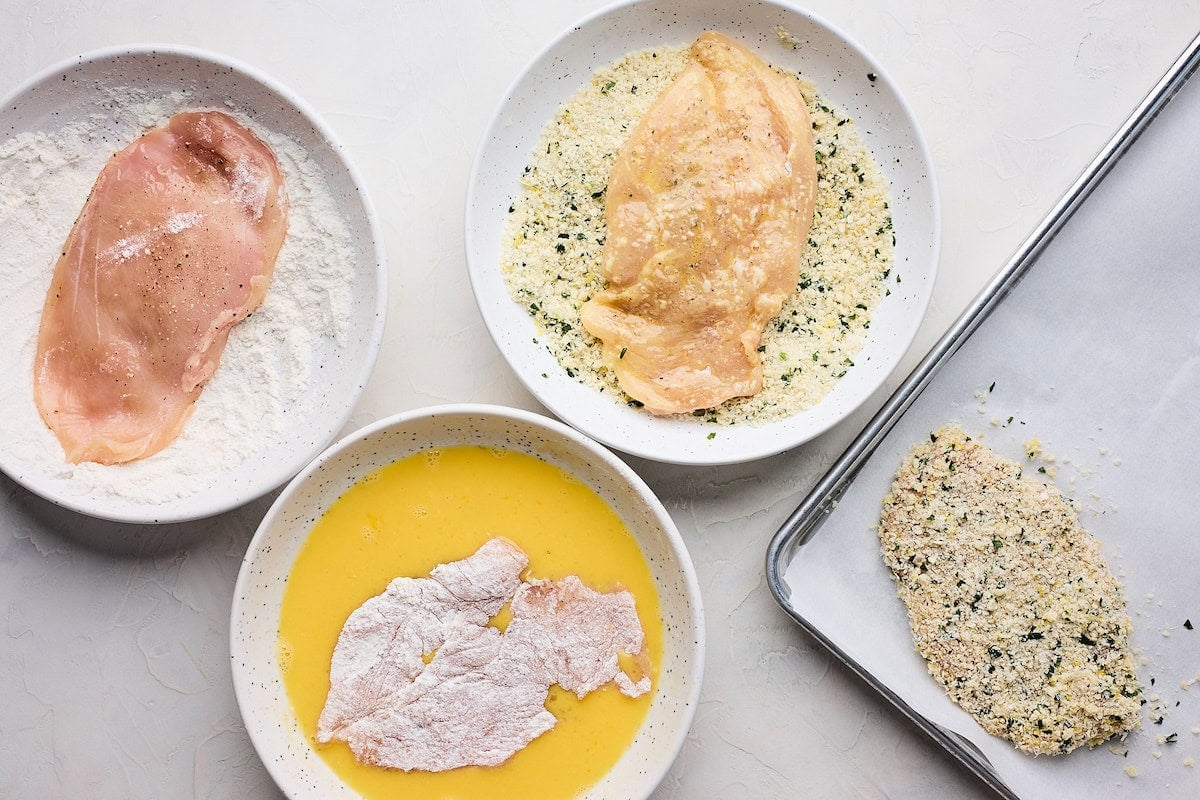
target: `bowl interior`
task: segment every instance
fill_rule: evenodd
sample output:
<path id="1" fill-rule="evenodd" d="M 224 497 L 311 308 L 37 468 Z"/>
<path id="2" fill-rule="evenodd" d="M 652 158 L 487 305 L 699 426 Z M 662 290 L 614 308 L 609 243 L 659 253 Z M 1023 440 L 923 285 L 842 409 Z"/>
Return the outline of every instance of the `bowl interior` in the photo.
<path id="1" fill-rule="evenodd" d="M 938 201 L 930 156 L 914 118 L 894 84 L 868 54 L 833 27 L 796 8 L 771 2 L 703 0 L 649 0 L 610 8 L 570 29 L 540 54 L 508 91 L 478 152 L 467 201 L 466 236 L 470 277 L 480 310 L 499 349 L 528 389 L 558 416 L 593 437 L 620 450 L 651 459 L 684 464 L 734 463 L 774 454 L 819 435 L 866 400 L 896 366 L 915 335 L 932 292 L 940 241 Z M 521 176 L 541 131 L 559 107 L 600 68 L 627 53 L 662 45 L 686 45 L 704 30 L 718 30 L 736 38 L 775 66 L 803 74 L 844 113 L 854 118 L 862 138 L 889 180 L 896 241 L 895 264 L 887 295 L 876 310 L 864 349 L 854 358 L 855 365 L 817 407 L 770 424 L 722 427 L 711 441 L 712 427 L 656 418 L 626 406 L 570 378 L 536 338 L 534 323 L 523 307 L 511 299 L 500 269 L 500 244 L 509 206 L 519 193 Z M 780 43 L 781 26 L 799 43 L 795 50 Z"/>
<path id="2" fill-rule="evenodd" d="M 370 373 L 382 338 L 387 281 L 380 235 L 357 175 L 328 129 L 303 102 L 264 75 L 222 57 L 185 48 L 142 46 L 94 52 L 50 69 L 10 95 L 0 109 L 0 139 L 31 131 L 52 131 L 105 111 L 105 104 L 112 102 L 107 92 L 116 87 L 132 87 L 152 98 L 186 91 L 181 108 L 228 108 L 249 118 L 258 128 L 289 137 L 304 150 L 319 170 L 349 230 L 353 261 L 347 341 L 318 337 L 305 363 L 294 366 L 312 375 L 305 397 L 282 397 L 285 423 L 275 440 L 257 454 L 219 474 L 199 476 L 192 493 L 157 503 L 131 499 L 116 491 L 85 491 L 61 472 L 42 471 L 0 449 L 0 468 L 26 487 L 63 506 L 98 517 L 130 522 L 171 522 L 199 518 L 234 508 L 283 484 L 332 441 L 347 419 Z M 36 338 L 40 299 L 27 332 L 31 343 Z M 111 153 L 124 144 L 105 141 L 97 146 Z M 28 343 L 10 342 L 14 350 Z"/>
<path id="3" fill-rule="evenodd" d="M 277 655 L 279 616 L 284 586 L 294 560 L 314 522 L 346 489 L 377 468 L 430 447 L 465 445 L 500 447 L 536 456 L 576 476 L 609 503 L 639 542 L 656 582 L 664 625 L 663 659 L 651 708 L 634 742 L 614 768 L 585 797 L 647 797 L 673 762 L 690 724 L 698 695 L 703 663 L 703 629 L 698 588 L 689 557 L 669 516 L 640 479 L 614 456 L 563 425 L 527 412 L 479 406 L 459 406 L 409 414 L 386 420 L 348 438 L 331 448 L 292 482 L 270 510 L 251 543 L 239 575 L 231 618 L 231 648 L 234 683 L 243 719 L 258 752 L 280 787 L 292 798 L 358 797 L 329 769 L 301 732 L 283 685 Z"/>

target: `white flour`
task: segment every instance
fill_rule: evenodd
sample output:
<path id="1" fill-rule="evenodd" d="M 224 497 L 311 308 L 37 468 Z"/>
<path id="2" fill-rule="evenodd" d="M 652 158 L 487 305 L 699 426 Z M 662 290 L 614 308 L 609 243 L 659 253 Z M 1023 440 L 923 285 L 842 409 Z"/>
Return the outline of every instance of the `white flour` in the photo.
<path id="1" fill-rule="evenodd" d="M 58 255 L 105 161 L 125 145 L 179 111 L 190 109 L 186 93 L 152 97 L 139 90 L 123 88 L 107 91 L 103 111 L 50 132 L 24 133 L 0 144 L 0 284 L 3 288 L 4 312 L 0 317 L 0 373 L 7 377 L 0 389 L 0 440 L 6 472 L 50 477 L 64 494 L 116 496 L 133 503 L 152 505 L 186 497 L 220 484 L 223 473 L 266 451 L 283 431 L 288 418 L 302 416 L 321 394 L 312 390 L 315 348 L 328 339 L 344 346 L 349 336 L 354 247 L 350 232 L 317 165 L 295 140 L 262 128 L 235 109 L 231 112 L 272 147 L 283 173 L 290 204 L 287 237 L 277 259 L 273 278 L 263 304 L 231 332 L 217 372 L 203 391 L 180 437 L 149 459 L 113 466 L 67 463 L 57 439 L 40 418 L 32 396 L 32 367 L 43 302 Z M 170 224 L 189 225 L 189 219 L 172 220 Z"/>

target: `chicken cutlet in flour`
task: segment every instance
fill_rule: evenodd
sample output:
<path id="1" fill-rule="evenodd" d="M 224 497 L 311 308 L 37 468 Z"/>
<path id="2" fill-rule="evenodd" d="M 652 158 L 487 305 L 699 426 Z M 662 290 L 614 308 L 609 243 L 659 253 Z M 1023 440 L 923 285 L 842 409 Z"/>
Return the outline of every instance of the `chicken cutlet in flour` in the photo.
<path id="1" fill-rule="evenodd" d="M 129 144 L 106 163 L 60 253 L 43 309 L 34 368 L 34 398 L 41 417 L 60 441 L 68 461 L 113 464 L 144 458 L 164 448 L 179 435 L 203 387 L 216 370 L 230 330 L 263 302 L 287 228 L 287 200 L 282 174 L 270 148 L 236 120 L 220 111 L 183 112 Z"/>

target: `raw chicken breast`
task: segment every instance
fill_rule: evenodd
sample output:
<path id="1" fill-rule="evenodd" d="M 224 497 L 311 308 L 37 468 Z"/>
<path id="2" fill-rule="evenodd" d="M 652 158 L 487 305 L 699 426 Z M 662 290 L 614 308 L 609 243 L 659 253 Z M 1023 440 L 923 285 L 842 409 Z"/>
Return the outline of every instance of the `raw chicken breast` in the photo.
<path id="1" fill-rule="evenodd" d="M 816 170 L 810 120 L 796 80 L 776 72 L 750 52 L 719 33 L 703 33 L 691 47 L 691 62 L 644 116 L 616 158 L 606 195 L 607 237 L 601 271 L 609 286 L 581 308 L 584 327 L 601 341 L 605 365 L 614 370 L 623 390 L 655 414 L 674 414 L 712 407 L 730 398 L 755 394 L 762 386 L 761 356 L 757 351 L 763 329 L 796 287 L 802 251 L 812 219 L 816 185 Z"/>
<path id="2" fill-rule="evenodd" d="M 34 370 L 34 397 L 42 418 L 57 436 L 69 461 L 113 464 L 142 458 L 161 450 L 179 434 L 204 384 L 213 375 L 231 329 L 263 301 L 286 230 L 287 202 L 280 171 L 270 148 L 231 117 L 220 112 L 187 112 L 173 116 L 165 126 L 151 130 L 111 158 L 101 172 L 60 254 L 43 310 Z"/>

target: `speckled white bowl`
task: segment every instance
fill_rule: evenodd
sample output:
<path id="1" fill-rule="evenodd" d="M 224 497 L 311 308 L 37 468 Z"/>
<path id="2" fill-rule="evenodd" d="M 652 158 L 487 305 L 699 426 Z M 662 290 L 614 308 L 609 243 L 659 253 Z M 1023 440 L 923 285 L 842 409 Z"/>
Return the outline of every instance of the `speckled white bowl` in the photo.
<path id="1" fill-rule="evenodd" d="M 241 713 L 255 748 L 280 788 L 291 798 L 354 798 L 360 795 L 346 787 L 315 751 L 301 730 L 283 685 L 277 655 L 279 616 L 284 587 L 293 563 L 315 521 L 343 492 L 375 469 L 427 448 L 460 445 L 500 447 L 534 455 L 574 475 L 608 502 L 639 542 L 656 582 L 664 624 L 663 660 L 650 710 L 634 742 L 610 772 L 584 796 L 585 800 L 647 797 L 661 781 L 683 744 L 698 701 L 704 661 L 704 627 L 699 588 L 689 555 L 673 521 L 645 483 L 615 455 L 565 425 L 533 413 L 495 406 L 455 405 L 410 412 L 381 421 L 347 437 L 328 449 L 288 485 L 265 517 L 248 548 L 237 581 L 231 616 L 231 655 L 234 686 Z"/>
<path id="2" fill-rule="evenodd" d="M 182 108 L 229 108 L 248 117 L 256 127 L 291 138 L 306 152 L 327 185 L 351 235 L 350 325 L 344 342 L 325 335 L 316 338 L 305 362 L 297 367 L 312 377 L 302 397 L 280 396 L 280 430 L 259 450 L 215 473 L 191 476 L 184 492 L 174 497 L 134 498 L 131 479 L 103 480 L 111 488 L 101 492 L 65 472 L 60 449 L 53 452 L 54 463 L 19 458 L 8 442 L 0 441 L 0 469 L 30 490 L 66 508 L 100 518 L 133 523 L 179 522 L 214 515 L 237 507 L 282 485 L 326 447 L 344 426 L 371 373 L 382 341 L 387 300 L 387 271 L 382 235 L 360 176 L 332 131 L 306 102 L 268 76 L 238 61 L 202 50 L 174 45 L 132 45 L 93 51 L 48 68 L 7 94 L 0 103 L 0 142 L 24 132 L 53 132 L 75 121 L 106 113 L 107 91 L 119 86 L 142 90 L 152 98 L 186 91 Z M 32 322 L 4 343 L 3 369 L 14 368 L 29 385 L 29 395 L 19 400 L 32 407 L 31 363 L 41 299 L 35 308 L 17 310 Z M 173 470 L 171 447 L 137 465 L 143 477 L 154 477 Z M 125 142 L 99 141 L 95 147 L 114 153 Z M 47 285 L 53 264 L 30 265 L 30 270 L 45 269 Z M 40 426 L 35 410 L 23 415 Z M 241 422 L 248 427 L 262 422 L 249 417 Z M 104 469 L 121 471 L 122 465 Z"/>
<path id="3" fill-rule="evenodd" d="M 823 433 L 867 400 L 893 371 L 914 338 L 931 297 L 940 248 L 940 212 L 930 153 L 911 111 L 886 71 L 862 48 L 834 26 L 787 2 L 748 0 L 647 0 L 614 5 L 576 24 L 543 50 L 510 87 L 481 143 L 469 184 L 465 228 L 469 272 L 477 302 L 494 341 L 525 386 L 556 415 L 594 438 L 620 450 L 654 460 L 684 464 L 721 464 L 748 461 L 781 452 Z M 714 427 L 690 420 L 660 419 L 604 395 L 568 376 L 543 345 L 537 344 L 534 322 L 525 309 L 511 299 L 500 268 L 501 240 L 509 206 L 520 192 L 520 178 L 543 128 L 565 101 L 588 81 L 594 71 L 627 53 L 659 46 L 688 44 L 704 30 L 718 30 L 736 38 L 775 66 L 802 73 L 839 109 L 855 119 L 863 139 L 888 178 L 897 244 L 891 291 L 876 310 L 865 346 L 854 358 L 855 366 L 816 407 L 770 424 Z M 795 50 L 782 46 L 777 30 L 782 25 L 801 45 Z"/>

